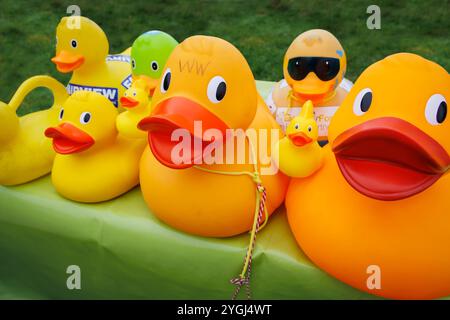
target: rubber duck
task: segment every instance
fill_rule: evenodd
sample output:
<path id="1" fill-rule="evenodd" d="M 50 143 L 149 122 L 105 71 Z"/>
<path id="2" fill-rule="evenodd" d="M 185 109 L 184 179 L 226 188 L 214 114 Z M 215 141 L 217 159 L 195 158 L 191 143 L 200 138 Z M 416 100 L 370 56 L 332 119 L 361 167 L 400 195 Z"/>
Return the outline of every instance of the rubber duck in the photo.
<path id="1" fill-rule="evenodd" d="M 137 124 L 145 117 L 151 113 L 151 106 L 148 94 L 148 86 L 146 81 L 142 79 L 139 79 L 135 81 L 134 80 L 131 88 L 126 91 L 124 95 L 120 100 L 122 105 L 127 111 L 123 112 L 119 114 L 116 121 L 117 129 L 120 133 L 129 138 L 146 138 L 147 136 L 146 132 L 138 129 Z"/>
<path id="2" fill-rule="evenodd" d="M 174 49 L 165 67 L 157 89 L 152 99 L 152 114 L 139 122 L 139 128 L 148 132 L 148 145 L 141 158 L 140 177 L 141 189 L 145 200 L 152 212 L 161 220 L 179 230 L 197 235 L 213 237 L 228 237 L 248 231 L 252 228 L 256 206 L 255 184 L 264 186 L 267 193 L 266 208 L 269 215 L 283 202 L 289 179 L 277 170 L 270 158 L 270 148 L 279 138 L 281 134 L 279 126 L 270 114 L 262 98 L 258 95 L 254 78 L 249 66 L 239 50 L 225 40 L 208 36 L 193 36 L 185 40 Z M 246 128 L 257 136 L 273 131 L 275 138 L 269 133 L 265 142 L 261 139 L 251 139 L 245 133 Z M 268 162 L 257 157 L 265 148 L 268 154 Z M 214 151 L 219 161 L 209 161 Z M 243 135 L 230 135 L 231 129 Z M 182 134 L 184 139 L 176 139 L 177 134 Z M 239 145 L 234 137 L 242 138 Z M 256 162 L 258 172 L 253 170 Z M 240 155 L 242 162 L 237 161 Z"/>
<path id="3" fill-rule="evenodd" d="M 314 117 L 312 101 L 308 100 L 303 106 L 300 115 L 294 118 L 289 124 L 286 131 L 286 136 L 277 143 L 276 148 L 279 152 L 274 154 L 274 159 L 281 171 L 288 176 L 293 177 L 307 177 L 319 169 L 323 163 L 323 150 L 317 142 L 318 134 L 318 127 Z"/>
<path id="4" fill-rule="evenodd" d="M 170 35 L 164 32 L 156 30 L 152 30 L 140 35 L 134 42 L 131 49 L 131 55 L 132 75 L 133 81 L 140 79 L 146 80 L 150 96 L 152 96 L 167 60 L 173 50 L 179 43 Z"/>
<path id="5" fill-rule="evenodd" d="M 80 90 L 86 90 L 99 93 L 107 97 L 117 108 L 119 105 L 119 99 L 131 85 L 130 56 L 124 52 L 118 55 L 108 55 L 109 47 L 108 39 L 102 29 L 93 21 L 85 17 L 80 16 L 78 28 L 72 21 L 73 17 L 66 17 L 62 18 L 56 29 L 56 56 L 51 59 L 59 72 L 66 73 L 73 72 L 72 76 L 67 87 L 67 89 L 70 94 Z"/>
<path id="6" fill-rule="evenodd" d="M 57 123 L 60 107 L 68 95 L 63 85 L 53 78 L 46 76 L 34 76 L 21 84 L 8 104 L 0 102 L 0 185 L 15 185 L 25 183 L 38 178 L 50 172 L 55 154 L 50 144 L 45 138 L 43 134 L 44 130 L 49 126 Z M 40 87 L 44 87 L 50 90 L 53 96 L 53 105 L 48 109 L 27 114 L 21 117 L 17 116 L 16 112 L 27 95 L 33 90 Z"/>
<path id="7" fill-rule="evenodd" d="M 45 135 L 53 141 L 53 148 L 57 153 L 52 170 L 52 181 L 56 191 L 66 198 L 80 202 L 99 202 L 109 200 L 126 192 L 138 184 L 139 159 L 146 144 L 138 139 L 127 139 L 119 135 L 116 129 L 116 118 L 119 112 L 108 99 L 99 93 L 84 91 L 77 91 L 69 97 L 62 107 L 59 125 L 45 129 Z"/>
<path id="8" fill-rule="evenodd" d="M 307 100 L 311 100 L 315 108 L 315 115 L 319 128 L 319 142 L 324 145 L 327 141 L 328 129 L 331 118 L 348 93 L 351 82 L 344 78 L 346 72 L 347 64 L 345 51 L 337 38 L 328 31 L 320 29 L 313 29 L 305 32 L 296 37 L 285 53 L 283 64 L 283 70 L 284 78 L 275 85 L 273 90 L 269 95 L 266 101 L 283 129 L 285 129 L 292 118 L 300 114 L 300 108 Z"/>
<path id="9" fill-rule="evenodd" d="M 289 223 L 297 241 L 303 250 L 312 261 L 331 275 L 356 288 L 382 297 L 398 299 L 423 299 L 443 297 L 450 295 L 450 181 L 449 171 L 450 163 L 450 123 L 448 117 L 448 102 L 450 98 L 450 76 L 444 68 L 415 54 L 401 53 L 389 56 L 367 68 L 360 76 L 349 94 L 333 118 L 329 130 L 330 144 L 324 147 L 324 166 L 311 177 L 300 179 L 292 179 L 287 193 L 286 204 Z"/>

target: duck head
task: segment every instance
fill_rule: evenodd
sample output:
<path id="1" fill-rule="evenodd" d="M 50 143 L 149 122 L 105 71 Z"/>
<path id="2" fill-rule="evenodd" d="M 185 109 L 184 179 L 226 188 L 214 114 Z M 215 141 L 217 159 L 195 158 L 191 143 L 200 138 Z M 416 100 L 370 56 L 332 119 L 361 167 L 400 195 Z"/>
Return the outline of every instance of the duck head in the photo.
<path id="1" fill-rule="evenodd" d="M 284 58 L 283 69 L 284 76 L 287 82 L 293 90 L 293 94 L 303 100 L 311 100 L 315 102 L 323 100 L 333 96 L 336 89 L 344 77 L 346 70 L 346 56 L 343 48 L 337 38 L 328 31 L 319 29 L 313 29 L 300 34 L 291 44 L 286 53 Z"/>
<path id="2" fill-rule="evenodd" d="M 165 65 L 171 53 L 178 43 L 173 37 L 166 33 L 156 30 L 145 32 L 134 41 L 131 50 L 131 55 L 132 73 L 133 81 L 140 79 L 147 81 L 148 90 L 148 94 L 152 96 L 160 78 Z"/>
<path id="3" fill-rule="evenodd" d="M 7 104 L 0 101 L 0 145 L 4 145 L 9 141 L 16 135 L 19 130 L 19 118 L 16 113 L 16 109 Z"/>
<path id="4" fill-rule="evenodd" d="M 142 79 L 137 79 L 139 80 L 134 81 L 131 87 L 125 91 L 124 96 L 120 98 L 121 105 L 127 109 L 137 110 L 136 111 L 145 109 L 149 102 L 148 91 L 149 93 L 148 85 L 146 81 Z"/>
<path id="5" fill-rule="evenodd" d="M 53 147 L 56 152 L 64 155 L 78 153 L 103 147 L 114 142 L 117 136 L 115 122 L 118 112 L 112 103 L 106 98 L 100 94 L 94 92 L 84 91 L 77 91 L 66 100 L 59 112 L 60 125 L 53 127 L 45 129 L 45 135 L 49 138 L 53 139 Z"/>
<path id="6" fill-rule="evenodd" d="M 425 190 L 448 172 L 450 164 L 450 123 L 447 118 L 447 103 L 450 98 L 450 77 L 446 70 L 434 63 L 414 54 L 400 53 L 390 56 L 372 65 L 363 72 L 333 118 L 329 130 L 329 139 L 337 162 L 344 177 L 351 186 L 359 192 L 369 197 L 381 200 L 398 200 L 412 196 Z"/>
<path id="7" fill-rule="evenodd" d="M 176 129 L 183 129 L 189 133 L 195 142 L 193 145 L 200 145 L 203 151 L 213 140 L 206 139 L 195 130 L 196 125 L 200 124 L 203 131 L 210 129 L 215 130 L 223 143 L 226 139 L 226 130 L 241 128 L 245 130 L 251 123 L 256 113 L 257 101 L 256 85 L 250 68 L 242 54 L 231 44 L 224 40 L 208 36 L 193 36 L 184 41 L 174 49 L 167 63 L 157 89 L 152 100 L 152 115 L 141 120 L 137 127 L 148 132 L 148 139 L 151 150 L 157 159 L 163 164 L 172 168 L 185 168 L 190 167 L 197 162 L 198 153 L 192 149 L 190 163 L 180 163 L 172 159 L 171 153 L 178 141 L 173 141 L 172 134 Z"/>
<path id="8" fill-rule="evenodd" d="M 286 135 L 291 141 L 295 146 L 302 147 L 311 143 L 317 141 L 318 135 L 318 127 L 316 122 L 314 118 L 313 105 L 309 99 L 303 106 L 300 115 L 292 119 L 288 126 L 286 130 Z"/>
<path id="9" fill-rule="evenodd" d="M 109 44 L 106 36 L 102 29 L 93 21 L 85 17 L 79 17 L 79 25 L 73 22 L 74 17 L 63 17 L 57 27 L 56 34 L 56 55 L 50 60 L 56 65 L 58 72 L 67 73 L 77 70 L 88 70 L 97 64 L 105 61 L 109 51 Z"/>

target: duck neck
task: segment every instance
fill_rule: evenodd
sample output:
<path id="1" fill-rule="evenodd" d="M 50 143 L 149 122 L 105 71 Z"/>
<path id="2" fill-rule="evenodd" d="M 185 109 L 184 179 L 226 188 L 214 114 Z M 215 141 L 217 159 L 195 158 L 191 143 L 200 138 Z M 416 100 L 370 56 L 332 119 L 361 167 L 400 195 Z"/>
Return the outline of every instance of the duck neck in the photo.
<path id="1" fill-rule="evenodd" d="M 104 73 L 107 69 L 107 67 L 106 58 L 100 62 L 94 63 L 96 62 L 92 62 L 88 64 L 84 64 L 79 68 L 74 71 L 73 74 L 71 81 L 75 83 L 80 82 L 81 79 L 84 83 L 87 79 L 92 79 L 93 74 L 95 74 Z"/>

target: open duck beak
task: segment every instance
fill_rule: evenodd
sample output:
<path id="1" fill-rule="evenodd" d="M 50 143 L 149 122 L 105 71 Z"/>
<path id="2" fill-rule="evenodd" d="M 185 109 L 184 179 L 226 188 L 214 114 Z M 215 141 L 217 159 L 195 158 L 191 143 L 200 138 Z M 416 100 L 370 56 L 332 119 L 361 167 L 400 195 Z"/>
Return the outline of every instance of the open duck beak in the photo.
<path id="1" fill-rule="evenodd" d="M 60 154 L 69 154 L 81 152 L 91 147 L 96 141 L 88 134 L 69 123 L 63 123 L 56 127 L 51 127 L 46 129 L 45 132 L 46 137 L 53 139 L 53 146 L 55 151 Z"/>
<path id="2" fill-rule="evenodd" d="M 301 147 L 306 145 L 312 142 L 313 140 L 303 132 L 298 132 L 296 133 L 295 133 L 288 135 L 288 137 L 292 142 L 295 146 Z"/>
<path id="3" fill-rule="evenodd" d="M 74 54 L 70 52 L 62 50 L 54 57 L 50 60 L 56 65 L 58 71 L 64 73 L 72 72 L 74 70 L 78 68 L 83 64 L 85 60 L 83 56 L 78 54 Z"/>
<path id="4" fill-rule="evenodd" d="M 368 121 L 349 129 L 338 136 L 332 144 L 332 149 L 334 153 L 339 167 L 345 179 L 357 191 L 369 197 L 380 200 L 398 200 L 412 196 L 423 191 L 429 187 L 448 171 L 450 164 L 450 156 L 438 142 L 415 126 L 399 118 L 384 117 Z"/>
<path id="5" fill-rule="evenodd" d="M 201 162 L 203 155 L 203 151 L 212 141 L 204 140 L 202 135 L 205 130 L 212 129 L 220 130 L 222 142 L 225 141 L 226 131 L 229 127 L 220 119 L 201 105 L 189 99 L 182 97 L 173 97 L 161 102 L 156 106 L 152 115 L 141 120 L 138 125 L 138 128 L 148 132 L 148 140 L 150 148 L 157 159 L 164 165 L 171 168 L 178 169 L 187 168 Z M 179 144 L 179 140 L 172 138 L 174 131 L 178 129 L 184 129 L 187 134 L 191 136 L 191 150 L 189 162 L 181 162 L 173 157 L 172 152 L 175 146 Z M 199 131 L 197 126 L 201 126 Z"/>
<path id="6" fill-rule="evenodd" d="M 138 101 L 130 97 L 126 97 L 124 96 L 120 98 L 120 102 L 123 107 L 130 108 L 136 107 L 139 103 Z"/>

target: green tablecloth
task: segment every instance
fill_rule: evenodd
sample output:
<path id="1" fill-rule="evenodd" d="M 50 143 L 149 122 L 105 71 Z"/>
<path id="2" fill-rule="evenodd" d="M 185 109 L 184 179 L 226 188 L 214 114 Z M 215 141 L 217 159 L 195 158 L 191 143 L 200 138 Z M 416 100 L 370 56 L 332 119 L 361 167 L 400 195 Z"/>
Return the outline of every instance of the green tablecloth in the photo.
<path id="1" fill-rule="evenodd" d="M 55 192 L 48 176 L 33 182 L 15 187 L 0 187 L 0 298 L 70 298 L 198 299 L 229 299 L 235 287 L 228 280 L 238 275 L 241 269 L 249 237 L 244 235 L 227 239 L 216 239 L 196 237 L 176 231 L 155 218 L 146 206 L 138 188 L 112 201 L 91 205 L 75 203 L 64 199 Z M 267 227 L 259 234 L 254 258 L 251 283 L 254 299 L 357 299 L 373 297 L 352 288 L 329 276 L 313 265 L 297 246 L 287 224 L 284 208 L 280 208 L 272 217 Z M 81 290 L 68 290 L 66 284 L 67 277 L 66 270 L 69 265 L 78 265 L 81 269 Z M 258 87 L 264 98 L 271 86 L 271 82 L 258 82 Z"/>

